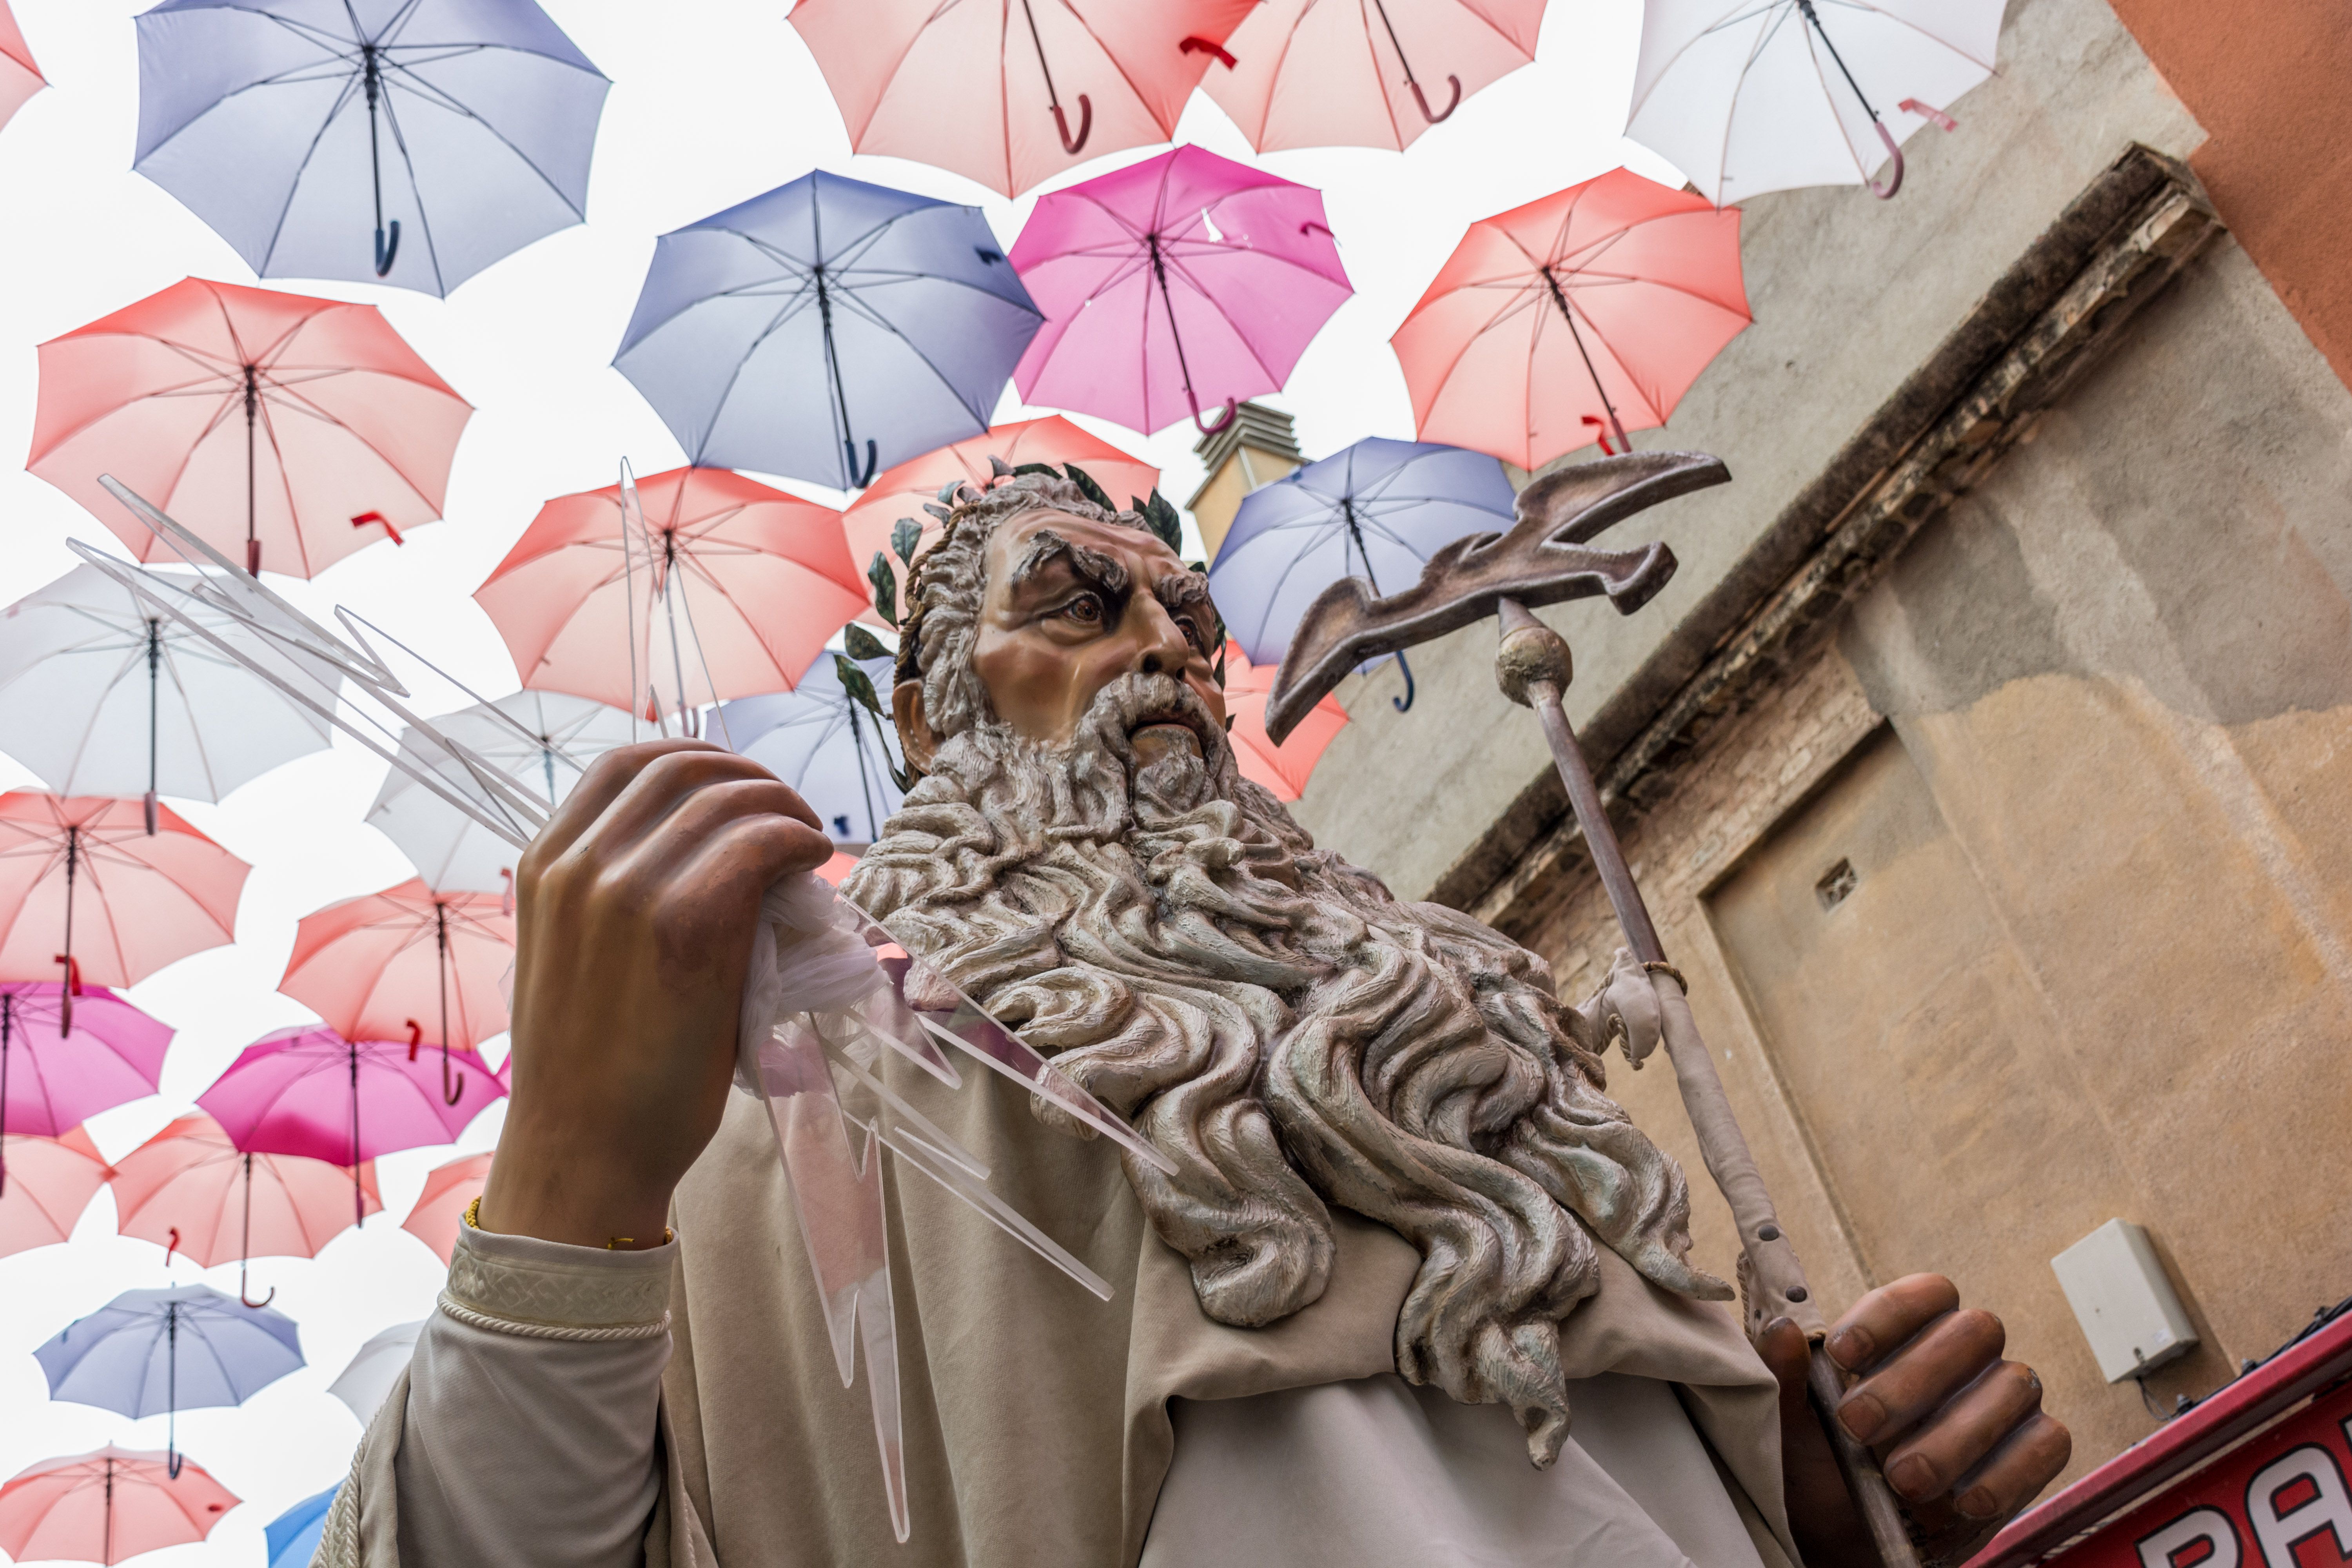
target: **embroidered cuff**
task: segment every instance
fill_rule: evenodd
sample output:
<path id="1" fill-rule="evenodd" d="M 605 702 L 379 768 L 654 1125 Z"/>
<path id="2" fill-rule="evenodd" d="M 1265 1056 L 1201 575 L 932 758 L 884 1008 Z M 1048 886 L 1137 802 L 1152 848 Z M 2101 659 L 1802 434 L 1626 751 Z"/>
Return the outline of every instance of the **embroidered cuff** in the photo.
<path id="1" fill-rule="evenodd" d="M 466 1226 L 459 1230 L 441 1307 L 450 1316 L 476 1327 L 534 1337 L 582 1339 L 649 1339 L 665 1332 L 677 1243 L 638 1251 L 609 1250 L 565 1245 L 527 1237 L 485 1232 Z"/>

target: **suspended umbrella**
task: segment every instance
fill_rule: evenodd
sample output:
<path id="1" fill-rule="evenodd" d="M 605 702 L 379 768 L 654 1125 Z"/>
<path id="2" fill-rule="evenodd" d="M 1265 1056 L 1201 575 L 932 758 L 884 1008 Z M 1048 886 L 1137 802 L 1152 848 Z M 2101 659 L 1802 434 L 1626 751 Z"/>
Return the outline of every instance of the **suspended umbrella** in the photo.
<path id="1" fill-rule="evenodd" d="M 674 699 L 682 715 L 720 700 L 787 689 L 832 635 L 869 602 L 849 557 L 837 513 L 723 469 L 688 468 L 653 476 L 635 486 L 642 521 L 630 519 L 622 485 L 557 498 L 548 503 L 475 596 L 501 632 L 527 689 L 563 692 L 642 712 L 660 712 Z"/>
<path id="2" fill-rule="evenodd" d="M 0 0 L 0 126 L 4 126 L 36 93 L 47 85 L 36 64 L 20 28 L 5 0 Z"/>
<path id="3" fill-rule="evenodd" d="M 1362 577 L 1376 594 L 1395 594 L 1413 585 L 1431 552 L 1457 538 L 1507 530 L 1516 521 L 1515 491 L 1496 458 L 1458 447 L 1372 437 L 1244 496 L 1209 576 L 1225 626 L 1251 661 L 1273 677 L 1307 606 L 1328 584 L 1346 577 Z M 1412 706 L 1413 684 L 1409 663 L 1395 655 L 1407 691 L 1391 701 L 1399 712 Z"/>
<path id="4" fill-rule="evenodd" d="M 170 1453 L 127 1450 L 110 1445 L 89 1454 L 37 1462 L 0 1487 L 0 1548 L 15 1562 L 70 1560 L 110 1564 L 161 1548 L 204 1541 L 237 1499 L 201 1468 Z"/>
<path id="5" fill-rule="evenodd" d="M 886 470 L 842 516 L 852 562 L 865 571 L 876 553 L 889 549 L 893 531 L 900 518 L 911 518 L 921 530 L 921 549 L 935 542 L 942 525 L 922 510 L 924 502 L 934 502 L 944 487 L 965 481 L 985 489 L 992 479 L 992 456 L 1015 468 L 1032 463 L 1055 467 L 1076 461 L 1114 498 L 1148 498 L 1160 484 L 1160 469 L 1093 436 L 1063 416 L 1047 416 L 991 426 L 984 434 L 946 446 Z M 858 618 L 878 626 L 883 621 L 870 605 Z M 905 583 L 900 574 L 898 611 L 906 613 Z"/>
<path id="6" fill-rule="evenodd" d="M 148 833 L 145 804 L 138 798 L 58 795 L 17 789 L 0 795 L 0 980 L 25 981 L 64 971 L 55 1012 L 60 1035 L 69 1034 L 85 980 L 107 985 L 131 985 L 171 962 L 232 941 L 236 903 L 249 867 L 166 808 L 156 811 L 156 832 Z M 82 952 L 75 952 L 77 893 L 83 910 Z"/>
<path id="7" fill-rule="evenodd" d="M 803 797 L 836 840 L 873 842 L 904 797 L 891 777 L 897 762 L 878 720 L 850 696 L 835 661 L 854 662 L 881 695 L 892 689 L 893 662 L 888 657 L 857 661 L 829 652 L 820 654 L 788 693 L 750 698 L 722 707 L 723 728 L 735 750 L 761 763 Z"/>
<path id="8" fill-rule="evenodd" d="M 146 1239 L 184 1254 L 207 1269 L 233 1258 L 240 1264 L 239 1299 L 246 1306 L 267 1306 L 276 1291 L 257 1304 L 247 1293 L 246 1264 L 256 1256 L 316 1257 L 322 1245 L 353 1223 L 344 1205 L 344 1186 L 356 1177 L 370 1211 L 382 1208 L 373 1164 L 362 1164 L 357 1172 L 310 1158 L 240 1151 L 210 1116 L 199 1112 L 178 1118 L 116 1163 L 112 1178 L 120 1234 Z"/>
<path id="9" fill-rule="evenodd" d="M 824 74 L 857 153 L 903 157 L 955 172 L 1011 198 L 1088 157 L 1168 140 L 1211 59 L 1232 59 L 1223 46 L 1255 0 L 1016 0 L 1010 4 L 941 5 L 935 0 L 801 0 L 789 17 Z"/>
<path id="10" fill-rule="evenodd" d="M 1189 145 L 1040 198 L 1012 252 L 1013 265 L 1047 318 L 1013 374 L 1024 400 L 1098 416 L 1148 435 L 1188 416 L 1205 432 L 1222 429 L 1240 400 L 1279 389 L 1317 331 L 1350 292 L 1318 192 Z M 1202 409 L 1224 405 L 1213 422 L 1202 419 Z"/>
<path id="11" fill-rule="evenodd" d="M 110 1171 L 84 1130 L 76 1128 L 54 1138 L 26 1134 L 0 1135 L 0 1151 L 5 1151 L 7 1180 L 0 1188 L 0 1257 L 68 1240 L 92 1196 L 107 1181 Z"/>
<path id="12" fill-rule="evenodd" d="M 414 1346 L 425 1323 L 425 1319 L 394 1325 L 369 1338 L 327 1390 L 351 1408 L 363 1428 L 368 1425 L 413 1357 Z"/>
<path id="13" fill-rule="evenodd" d="M 330 744 L 328 722 L 251 672 L 247 658 L 300 685 L 306 672 L 280 644 L 255 636 L 235 618 L 187 595 L 177 601 L 206 628 L 202 635 L 139 598 L 96 566 L 84 565 L 13 605 L 0 618 L 0 731 L 11 754 L 50 788 L 65 795 L 143 795 L 149 833 L 155 831 L 159 794 L 215 801 L 259 773 Z M 234 658 L 208 638 L 234 645 Z"/>
<path id="14" fill-rule="evenodd" d="M 494 1155 L 486 1153 L 463 1156 L 436 1167 L 427 1173 L 423 1189 L 401 1227 L 425 1243 L 446 1266 L 454 1256 L 454 1246 L 467 1209 L 484 1190 Z"/>
<path id="15" fill-rule="evenodd" d="M 248 1306 L 206 1285 L 126 1291 L 95 1312 L 76 1321 L 34 1351 L 53 1398 L 110 1409 L 133 1418 L 167 1414 L 167 1475 L 176 1479 L 184 1462 L 174 1442 L 177 1410 L 237 1405 L 261 1388 L 304 1365 L 295 1321 L 268 1308 Z"/>
<path id="16" fill-rule="evenodd" d="M 1881 199 L 1895 196 L 1905 174 L 1901 143 L 1925 123 L 1957 129 L 1943 109 L 1993 73 L 2005 0 L 1648 0 L 1626 134 L 1672 162 L 1712 204 L 1723 205 L 1768 192 L 1801 186 L 1866 184 Z M 1872 175 L 1889 161 L 1893 171 L 1883 184 Z"/>
<path id="17" fill-rule="evenodd" d="M 1627 449 L 1626 431 L 1661 426 L 1705 366 L 1750 321 L 1738 258 L 1738 213 L 1715 211 L 1705 199 L 1620 169 L 1474 225 L 1391 341 L 1406 377 L 1420 437 L 1486 451 L 1528 470 L 1598 439 L 1605 451 Z"/>
<path id="18" fill-rule="evenodd" d="M 537 5 L 521 0 L 166 0 L 138 17 L 142 104 L 134 168 L 178 198 L 234 247 L 259 276 L 374 280 L 441 297 L 473 274 L 540 237 L 583 221 L 591 153 L 608 81 Z"/>
<path id="19" fill-rule="evenodd" d="M 87 985 L 77 999 L 63 982 L 0 982 L 0 1132 L 64 1138 L 98 1112 L 154 1092 L 173 1030 L 100 985 Z M 9 1143 L 0 1143 L 0 1197 L 7 1192 Z"/>
<path id="20" fill-rule="evenodd" d="M 1284 802 L 1299 798 L 1320 755 L 1349 719 L 1334 696 L 1324 696 L 1278 746 L 1266 734 L 1264 714 L 1278 666 L 1254 666 L 1236 642 L 1227 642 L 1223 688 L 1225 710 L 1234 721 L 1228 731 L 1241 773 Z"/>
<path id="21" fill-rule="evenodd" d="M 39 394 L 28 468 L 94 513 L 143 562 L 168 550 L 98 483 L 110 474 L 235 560 L 240 533 L 248 572 L 270 566 L 305 578 L 380 538 L 394 538 L 440 517 L 456 443 L 472 411 L 372 307 L 191 279 L 39 346 Z"/>
<path id="22" fill-rule="evenodd" d="M 490 1101 L 506 1094 L 505 1080 L 485 1069 L 476 1052 L 461 1051 L 468 1070 L 455 1075 L 456 1099 L 446 1097 L 447 1072 L 419 1060 L 417 1042 L 345 1038 L 329 1027 L 311 1026 L 278 1031 L 247 1047 L 196 1103 L 215 1119 L 239 1150 L 302 1156 L 353 1169 L 383 1154 L 453 1141 Z M 363 1220 L 366 1193 L 354 1175 L 354 1225 Z"/>
<path id="23" fill-rule="evenodd" d="M 295 1504 L 265 1528 L 265 1568 L 309 1568 L 322 1541 L 327 1517 L 342 1483 L 339 1482 L 325 1490 Z"/>
<path id="24" fill-rule="evenodd" d="M 1430 126 L 1448 119 L 1465 98 L 1533 60 L 1547 0 L 1265 0 L 1227 40 L 1235 64 L 1209 69 L 1202 86 L 1259 152 L 1346 144 L 1402 151 Z"/>
<path id="25" fill-rule="evenodd" d="M 432 724 L 442 734 L 460 742 L 522 787 L 552 804 L 565 798 L 596 756 L 637 738 L 636 724 L 627 711 L 590 699 L 527 689 L 492 702 L 435 718 Z M 495 892 L 510 897 L 517 851 L 507 842 L 397 768 L 391 770 L 366 817 L 415 863 L 425 886 L 438 892 Z M 415 743 L 404 729 L 400 748 L 422 767 L 446 771 L 457 767 L 438 746 Z"/>
<path id="26" fill-rule="evenodd" d="M 661 237 L 614 363 L 647 399 L 698 467 L 757 469 L 847 489 L 868 485 L 878 468 L 984 430 L 1008 376 L 1036 330 L 1040 316 L 980 210 L 817 172 Z"/>

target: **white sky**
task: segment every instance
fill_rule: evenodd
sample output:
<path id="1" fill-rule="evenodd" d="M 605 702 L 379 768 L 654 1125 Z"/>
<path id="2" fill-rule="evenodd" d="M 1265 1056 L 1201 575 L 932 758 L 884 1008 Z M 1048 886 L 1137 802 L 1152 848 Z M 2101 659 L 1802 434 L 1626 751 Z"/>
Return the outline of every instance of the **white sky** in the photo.
<path id="1" fill-rule="evenodd" d="M 610 363 L 656 236 L 820 167 L 984 207 L 1008 247 L 1028 210 L 947 173 L 895 160 L 854 158 L 826 89 L 775 0 L 543 0 L 561 25 L 613 80 L 596 153 L 587 225 L 545 238 L 464 284 L 446 301 L 372 286 L 275 279 L 268 287 L 379 303 L 396 327 L 478 410 L 458 450 L 445 522 L 359 552 L 292 595 L 312 608 L 348 604 L 492 697 L 518 684 L 503 644 L 468 596 L 549 496 L 611 483 L 623 457 L 648 475 L 683 461 L 667 430 Z M 1412 437 L 1410 405 L 1387 339 L 1469 223 L 1622 163 L 1679 184 L 1656 157 L 1620 140 L 1639 28 L 1640 0 L 1566 0 L 1551 7 L 1537 64 L 1475 96 L 1403 155 L 1357 150 L 1278 153 L 1262 161 L 1277 174 L 1320 188 L 1357 295 L 1330 320 L 1275 404 L 1294 413 L 1305 451 L 1321 457 L 1365 436 Z M 161 189 L 131 173 L 138 83 L 131 5 L 118 0 L 12 0 L 29 44 L 50 83 L 0 135 L 0 605 L 73 566 L 67 537 L 113 546 L 112 537 L 70 500 L 12 465 L 29 444 L 37 389 L 35 345 L 191 275 L 255 283 L 236 253 Z M 362 820 L 383 767 L 348 745 L 266 774 L 220 805 L 172 804 L 252 865 L 236 942 L 173 965 L 130 994 L 180 1030 L 159 1095 L 96 1117 L 89 1128 L 105 1154 L 119 1157 L 186 1108 L 246 1043 L 310 1015 L 275 991 L 299 914 L 412 875 L 401 854 Z M 333 1241 L 318 1260 L 264 1259 L 254 1277 L 300 1325 L 308 1365 L 235 1409 L 191 1412 L 178 1426 L 184 1449 L 244 1500 L 205 1542 L 139 1560 L 161 1568 L 260 1563 L 264 1526 L 289 1505 L 341 1479 L 360 1429 L 325 1389 L 367 1336 L 430 1311 L 442 1266 L 398 1226 L 426 1171 L 459 1151 L 437 1147 L 380 1162 L 388 1214 Z M 235 1265 L 208 1274 L 115 1233 L 112 1197 L 101 1193 L 69 1244 L 0 1259 L 0 1479 L 42 1458 L 101 1446 L 161 1448 L 164 1424 L 48 1400 L 32 1349 L 123 1289 L 203 1279 L 234 1290 Z M 1181 504 L 1200 479 L 1189 424 L 1152 439 L 1082 419 L 1103 437 L 1160 464 L 1169 498 Z M 1254 156 L 1221 112 L 1197 94 L 1178 134 L 1234 159 Z M 499 1112 L 478 1121 L 458 1149 L 491 1148 Z M 1062 184 L 1153 153 L 1149 148 L 1085 165 Z M 998 420 L 1026 416 L 1008 386 Z M 26 779 L 0 756 L 0 785 Z"/>

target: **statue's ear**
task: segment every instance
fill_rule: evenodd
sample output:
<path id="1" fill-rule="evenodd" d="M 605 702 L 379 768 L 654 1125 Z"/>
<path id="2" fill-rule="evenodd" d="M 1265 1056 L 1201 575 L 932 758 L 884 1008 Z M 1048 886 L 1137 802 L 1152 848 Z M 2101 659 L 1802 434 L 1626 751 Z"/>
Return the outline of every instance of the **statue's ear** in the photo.
<path id="1" fill-rule="evenodd" d="M 924 708 L 921 680 L 904 680 L 894 686 L 892 703 L 894 720 L 908 764 L 918 772 L 929 773 L 940 740 L 929 722 Z"/>

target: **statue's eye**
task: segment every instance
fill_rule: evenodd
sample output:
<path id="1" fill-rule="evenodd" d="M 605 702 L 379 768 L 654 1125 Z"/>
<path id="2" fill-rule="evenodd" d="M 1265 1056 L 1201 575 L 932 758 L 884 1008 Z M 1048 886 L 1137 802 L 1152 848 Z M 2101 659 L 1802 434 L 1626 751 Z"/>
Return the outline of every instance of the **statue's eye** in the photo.
<path id="1" fill-rule="evenodd" d="M 1104 611 L 1100 600 L 1094 595 L 1084 593 L 1063 605 L 1057 614 L 1084 626 L 1099 626 L 1104 621 Z"/>

